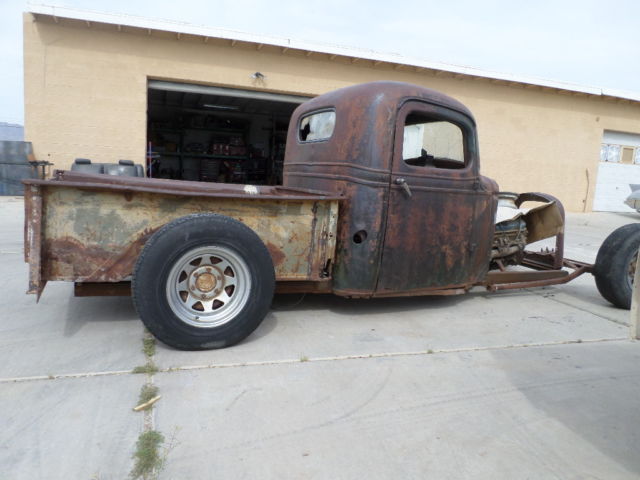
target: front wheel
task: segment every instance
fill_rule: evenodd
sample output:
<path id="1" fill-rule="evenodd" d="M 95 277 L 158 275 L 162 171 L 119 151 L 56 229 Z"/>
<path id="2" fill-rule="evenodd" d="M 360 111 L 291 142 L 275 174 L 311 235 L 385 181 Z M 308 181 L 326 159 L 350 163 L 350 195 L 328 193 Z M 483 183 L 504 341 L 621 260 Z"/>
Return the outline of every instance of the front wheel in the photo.
<path id="1" fill-rule="evenodd" d="M 630 309 L 631 304 L 633 280 L 635 273 L 638 252 L 640 245 L 640 223 L 624 225 L 613 231 L 604 241 L 598 252 L 594 269 L 594 274 L 598 290 L 604 298 L 619 308 Z"/>
<path id="2" fill-rule="evenodd" d="M 164 226 L 148 240 L 135 266 L 132 282 L 133 300 L 140 317 L 150 332 L 163 342 L 176 348 L 188 350 L 223 348 L 239 342 L 255 330 L 267 313 L 272 299 L 275 285 L 275 276 L 270 254 L 256 233 L 243 224 L 231 218 L 213 214 L 197 214 L 177 219 Z"/>

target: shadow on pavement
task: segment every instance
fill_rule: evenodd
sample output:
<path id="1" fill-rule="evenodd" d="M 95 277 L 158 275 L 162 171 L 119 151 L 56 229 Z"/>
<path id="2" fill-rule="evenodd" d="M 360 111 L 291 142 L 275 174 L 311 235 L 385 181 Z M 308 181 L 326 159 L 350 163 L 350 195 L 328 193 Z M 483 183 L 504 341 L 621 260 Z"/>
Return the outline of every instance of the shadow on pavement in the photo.
<path id="1" fill-rule="evenodd" d="M 131 322 L 140 321 L 132 301 L 130 297 L 74 297 L 73 294 L 68 298 L 64 335 L 68 337 L 73 335 L 82 329 L 85 324 L 96 322 Z"/>
<path id="2" fill-rule="evenodd" d="M 536 430 L 537 438 L 547 436 L 551 441 L 558 430 L 556 422 L 582 438 L 600 452 L 640 478 L 640 457 L 637 452 L 640 441 L 640 370 L 640 349 L 636 343 L 623 344 L 577 345 L 567 348 L 531 349 L 527 351 L 493 351 L 492 355 L 512 382 L 534 407 L 551 419 L 541 430 L 540 425 L 523 425 Z M 569 463 L 576 459 L 564 458 Z M 521 424 L 513 428 L 524 428 Z"/>
<path id="3" fill-rule="evenodd" d="M 329 294 L 309 294 L 305 296 L 298 294 L 280 294 L 275 296 L 272 306 L 272 310 L 279 311 L 301 311 L 321 309 L 340 314 L 355 314 L 365 316 L 369 313 L 400 313 L 427 309 L 434 310 L 452 308 L 472 294 L 453 296 L 426 296 L 364 299 L 351 299 Z"/>

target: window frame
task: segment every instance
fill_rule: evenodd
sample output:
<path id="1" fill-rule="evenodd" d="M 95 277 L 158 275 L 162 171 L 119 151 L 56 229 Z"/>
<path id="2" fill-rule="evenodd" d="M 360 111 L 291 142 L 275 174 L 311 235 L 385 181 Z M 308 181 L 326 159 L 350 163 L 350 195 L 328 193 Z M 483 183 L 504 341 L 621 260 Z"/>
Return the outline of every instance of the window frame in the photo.
<path id="1" fill-rule="evenodd" d="M 407 164 L 413 166 L 425 167 L 432 166 L 436 168 L 449 168 L 436 166 L 437 161 L 447 162 L 453 165 L 450 169 L 463 169 L 467 163 L 466 158 L 464 144 L 464 131 L 457 125 L 447 120 L 435 119 L 420 115 L 417 119 L 418 123 L 407 124 L 405 120 L 403 139 L 403 145 L 402 160 Z M 411 160 L 419 160 L 425 156 L 421 153 L 416 156 L 405 157 L 405 150 L 407 146 L 407 129 L 413 127 L 423 127 L 418 130 L 422 136 L 413 140 L 419 141 L 414 146 L 419 146 L 421 152 L 425 152 L 426 156 L 429 157 L 433 165 L 422 165 L 414 163 L 410 163 Z M 449 146 L 453 145 L 456 150 L 455 154 L 450 156 L 438 155 L 440 146 L 437 141 L 448 135 L 452 141 Z M 409 113 L 408 118 L 413 113 Z M 449 148 L 449 153 L 452 153 Z"/>
<path id="2" fill-rule="evenodd" d="M 393 159 L 394 166 L 392 171 L 400 171 L 409 174 L 424 176 L 461 176 L 465 177 L 477 174 L 477 161 L 478 153 L 475 124 L 472 119 L 465 114 L 447 107 L 417 99 L 408 99 L 399 107 L 396 122 Z M 460 168 L 444 168 L 431 165 L 420 166 L 406 163 L 403 158 L 404 130 L 407 118 L 412 114 L 416 114 L 431 118 L 435 121 L 445 121 L 453 124 L 459 128 L 462 134 L 463 147 L 464 167 Z"/>

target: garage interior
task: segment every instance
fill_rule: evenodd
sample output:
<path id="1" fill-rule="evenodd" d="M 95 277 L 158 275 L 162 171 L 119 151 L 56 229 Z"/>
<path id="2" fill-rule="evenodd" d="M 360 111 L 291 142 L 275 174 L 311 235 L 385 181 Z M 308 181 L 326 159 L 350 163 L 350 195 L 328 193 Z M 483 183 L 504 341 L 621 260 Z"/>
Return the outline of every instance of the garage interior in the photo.
<path id="1" fill-rule="evenodd" d="M 282 171 L 288 126 L 291 115 L 297 106 L 309 98 L 306 97 L 163 81 L 149 80 L 148 86 L 147 131 L 147 176 L 155 178 L 227 183 L 247 183 L 259 185 L 273 185 L 282 183 Z"/>

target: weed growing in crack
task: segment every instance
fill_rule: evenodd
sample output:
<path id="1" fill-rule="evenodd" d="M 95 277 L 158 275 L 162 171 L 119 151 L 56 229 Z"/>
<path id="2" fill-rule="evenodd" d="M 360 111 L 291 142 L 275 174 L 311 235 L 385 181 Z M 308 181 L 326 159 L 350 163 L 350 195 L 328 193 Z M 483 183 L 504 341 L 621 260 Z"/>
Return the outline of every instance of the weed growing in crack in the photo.
<path id="1" fill-rule="evenodd" d="M 142 386 L 139 397 L 138 404 L 143 404 L 147 402 L 158 395 L 159 390 L 157 386 L 152 384 L 147 383 Z"/>
<path id="2" fill-rule="evenodd" d="M 151 375 L 158 372 L 159 370 L 157 366 L 155 364 L 150 358 L 145 365 L 135 367 L 132 371 L 132 373 L 137 374 L 147 374 Z"/>
<path id="3" fill-rule="evenodd" d="M 147 381 L 140 390 L 138 404 L 133 411 L 145 411 L 145 430 L 138 438 L 132 458 L 136 461 L 130 473 L 131 479 L 157 480 L 163 468 L 169 453 L 175 446 L 175 432 L 167 446 L 161 448 L 165 441 L 165 437 L 159 432 L 153 429 L 153 420 L 149 413 L 153 408 L 153 404 L 160 398 L 159 389 L 153 382 L 153 375 L 159 371 L 153 359 L 156 352 L 156 341 L 147 331 L 141 348 L 146 358 L 146 364 L 133 368 L 132 373 L 137 374 L 144 374 L 148 376 Z"/>
<path id="4" fill-rule="evenodd" d="M 164 464 L 164 460 L 160 453 L 160 447 L 164 442 L 164 436 L 159 432 L 152 430 L 141 433 L 136 444 L 136 449 L 132 457 L 136 460 L 130 476 L 133 479 L 145 478 L 143 479 L 157 478 Z"/>
<path id="5" fill-rule="evenodd" d="M 171 452 L 178 444 L 176 437 L 179 429 L 177 426 L 173 432 L 169 441 L 164 448 L 160 448 L 165 442 L 164 436 L 160 433 L 154 430 L 145 432 L 140 435 L 136 445 L 136 450 L 132 457 L 137 460 L 130 474 L 130 478 L 135 479 L 142 478 L 145 480 L 158 480 L 160 474 L 163 470 L 166 464 L 168 457 Z"/>
<path id="6" fill-rule="evenodd" d="M 154 356 L 156 352 L 156 343 L 155 338 L 151 337 L 148 337 L 143 339 L 143 348 L 142 350 L 146 357 L 150 357 L 149 358 Z"/>

